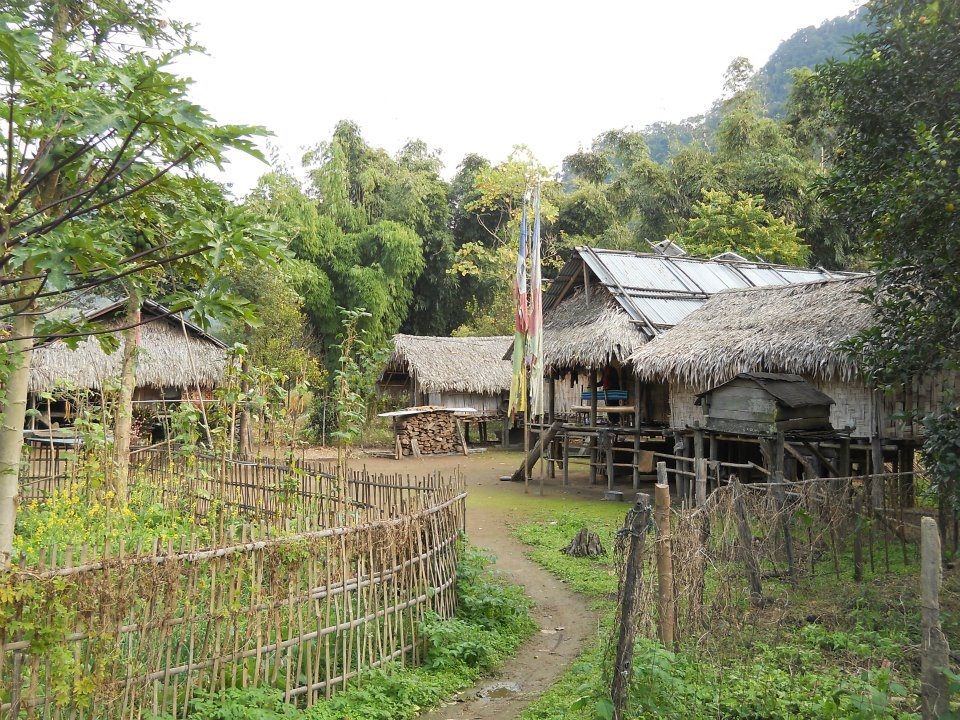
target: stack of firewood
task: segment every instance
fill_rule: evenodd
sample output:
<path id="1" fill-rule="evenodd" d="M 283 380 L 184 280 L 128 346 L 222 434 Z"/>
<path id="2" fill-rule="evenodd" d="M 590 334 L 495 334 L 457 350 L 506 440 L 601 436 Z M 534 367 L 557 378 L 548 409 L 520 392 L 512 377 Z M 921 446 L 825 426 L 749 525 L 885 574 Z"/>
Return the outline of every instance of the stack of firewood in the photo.
<path id="1" fill-rule="evenodd" d="M 461 439 L 455 416 L 452 411 L 446 411 L 425 413 L 403 417 L 398 422 L 396 431 L 399 450 L 402 455 L 408 455 L 441 454 L 461 451 Z"/>

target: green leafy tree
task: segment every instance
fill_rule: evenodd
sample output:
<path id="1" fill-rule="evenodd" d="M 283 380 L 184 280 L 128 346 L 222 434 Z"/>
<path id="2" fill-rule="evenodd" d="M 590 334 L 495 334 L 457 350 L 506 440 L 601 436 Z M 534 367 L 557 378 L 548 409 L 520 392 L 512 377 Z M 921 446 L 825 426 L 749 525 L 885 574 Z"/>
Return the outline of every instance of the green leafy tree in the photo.
<path id="1" fill-rule="evenodd" d="M 474 175 L 474 187 L 465 210 L 474 214 L 486 237 L 475 241 L 462 243 L 450 272 L 475 280 L 479 286 L 489 288 L 489 293 L 482 304 L 475 299 L 467 299 L 469 319 L 453 332 L 460 335 L 510 334 L 512 326 L 512 286 L 516 263 L 516 249 L 525 197 L 529 197 L 538 180 L 547 177 L 547 168 L 540 164 L 527 148 L 518 145 L 506 161 L 495 166 L 482 165 Z M 557 242 L 555 232 L 561 190 L 557 182 L 541 182 L 542 257 L 545 269 L 556 266 L 565 259 L 563 245 Z"/>
<path id="2" fill-rule="evenodd" d="M 666 168 L 652 159 L 645 140 L 640 133 L 621 129 L 608 131 L 595 139 L 589 151 L 581 151 L 564 159 L 565 180 L 572 192 L 563 204 L 559 226 L 564 233 L 572 237 L 581 236 L 576 242 L 591 242 L 608 247 L 619 247 L 644 251 L 649 250 L 648 240 L 658 240 L 677 229 L 680 218 L 677 213 L 678 202 Z"/>
<path id="3" fill-rule="evenodd" d="M 442 247 L 448 240 L 445 185 L 432 183 L 438 164 L 422 144 L 412 142 L 401 154 L 402 166 L 384 151 L 367 145 L 355 124 L 344 121 L 337 126 L 330 141 L 321 143 L 306 154 L 304 161 L 311 177 L 309 192 L 316 204 L 318 221 L 311 246 L 316 250 L 302 257 L 318 268 L 329 281 L 333 303 L 324 309 L 312 305 L 308 297 L 305 307 L 313 320 L 315 313 L 324 310 L 322 343 L 331 372 L 338 366 L 333 351 L 342 322 L 330 313 L 337 307 L 366 310 L 357 322 L 370 343 L 384 345 L 407 318 L 414 298 L 414 287 L 425 267 L 423 234 L 438 233 L 433 239 Z M 304 277 L 319 291 L 323 286 L 322 276 Z"/>
<path id="4" fill-rule="evenodd" d="M 181 246 L 159 245 L 131 254 L 126 237 L 98 230 L 98 216 L 103 210 L 144 190 L 175 169 L 188 176 L 205 161 L 221 162 L 227 146 L 252 151 L 251 128 L 218 125 L 187 97 L 188 82 L 167 70 L 172 61 L 193 49 L 186 26 L 164 19 L 160 2 L 113 2 L 13 0 L 0 11 L 0 77 L 5 91 L 0 204 L 0 290 L 11 332 L 5 343 L 4 419 L 0 434 L 0 562 L 8 562 L 13 532 L 19 461 L 31 351 L 37 332 L 36 313 L 66 291 L 91 289 L 177 257 L 206 254 L 214 265 L 224 256 L 229 241 L 209 235 L 184 234 Z"/>
<path id="5" fill-rule="evenodd" d="M 848 62 L 830 62 L 818 69 L 818 84 L 828 99 L 838 133 L 836 159 L 824 187 L 832 209 L 845 220 L 854 238 L 862 244 L 878 272 L 878 291 L 870 297 L 877 317 L 874 330 L 864 335 L 855 348 L 869 377 L 881 386 L 895 386 L 957 365 L 957 349 L 960 345 L 960 184 L 960 48 L 960 6 L 955 2 L 910 2 L 906 0 L 874 0 L 867 9 L 870 31 L 855 37 Z M 937 467 L 955 467 L 944 458 L 943 431 L 938 434 Z M 956 428 L 956 424 L 945 423 L 942 429 Z M 960 438 L 954 438 L 954 454 Z"/>
<path id="6" fill-rule="evenodd" d="M 672 238 L 692 254 L 708 257 L 731 251 L 753 260 L 798 265 L 804 264 L 809 251 L 799 236 L 795 226 L 765 209 L 763 199 L 743 193 L 733 196 L 722 191 L 704 191 L 703 200 L 694 207 L 694 214 Z"/>
<path id="7" fill-rule="evenodd" d="M 447 272 L 454 262 L 456 248 L 452 228 L 452 210 L 448 200 L 449 186 L 440 175 L 442 164 L 437 154 L 433 152 L 421 141 L 411 141 L 396 156 L 396 167 L 388 192 L 387 217 L 412 228 L 421 239 L 424 262 L 424 270 L 416 280 L 408 313 L 401 326 L 401 331 L 424 335 L 446 335 L 463 320 L 463 307 L 458 276 Z"/>
<path id="8" fill-rule="evenodd" d="M 951 361 L 960 342 L 960 180 L 960 94 L 960 10 L 955 3 L 916 3 L 887 0 L 871 4 L 868 17 L 873 30 L 856 38 L 850 61 L 829 63 L 820 69 L 819 82 L 830 100 L 839 135 L 833 171 L 824 185 L 833 210 L 843 218 L 874 262 L 883 291 L 875 296 L 878 331 L 868 339 L 866 361 L 879 381 L 899 382 L 935 371 Z"/>
<path id="9" fill-rule="evenodd" d="M 293 290 L 302 300 L 302 310 L 309 322 L 309 330 L 303 329 L 313 337 L 320 351 L 333 341 L 339 331 L 340 325 L 332 280 L 324 269 L 331 261 L 332 248 L 326 239 L 339 233 L 332 220 L 319 214 L 316 202 L 308 196 L 292 171 L 274 160 L 273 168 L 261 177 L 245 202 L 249 210 L 272 224 L 291 256 L 284 268 L 284 274 L 289 280 Z M 258 305 L 260 300 L 269 301 L 255 280 L 260 269 L 251 266 L 244 274 L 243 288 L 246 296 L 251 297 Z M 247 277 L 254 282 L 246 282 Z"/>

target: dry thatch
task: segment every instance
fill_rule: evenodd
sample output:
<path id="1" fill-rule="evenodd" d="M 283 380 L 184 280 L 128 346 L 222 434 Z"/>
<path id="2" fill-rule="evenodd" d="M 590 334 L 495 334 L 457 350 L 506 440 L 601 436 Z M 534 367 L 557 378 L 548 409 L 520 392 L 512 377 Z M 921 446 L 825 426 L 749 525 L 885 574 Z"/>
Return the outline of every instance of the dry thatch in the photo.
<path id="1" fill-rule="evenodd" d="M 557 370 L 596 367 L 600 367 L 611 361 L 623 362 L 643 345 L 646 339 L 619 303 L 604 289 L 595 287 L 589 304 L 582 290 L 578 290 L 552 308 L 544 317 L 544 364 Z"/>
<path id="2" fill-rule="evenodd" d="M 639 349 L 630 357 L 645 380 L 671 379 L 699 387 L 713 386 L 743 372 L 763 371 L 791 373 L 829 379 L 852 380 L 858 372 L 854 361 L 839 348 L 841 343 L 874 323 L 870 306 L 862 301 L 861 292 L 876 281 L 870 276 L 786 286 L 722 292 L 715 295 L 676 326 Z"/>
<path id="3" fill-rule="evenodd" d="M 175 388 L 211 388 L 217 385 L 223 377 L 227 355 L 222 345 L 188 327 L 186 338 L 177 317 L 150 322 L 140 327 L 140 341 L 137 359 L 136 387 Z M 96 337 L 91 337 L 82 341 L 75 350 L 71 350 L 61 339 L 37 348 L 33 354 L 29 384 L 30 392 L 50 391 L 61 381 L 79 388 L 99 389 L 107 382 L 119 380 L 122 360 L 123 340 L 117 350 L 109 354 L 103 351 Z M 119 319 L 106 323 L 106 327 L 119 327 L 123 321 Z"/>
<path id="4" fill-rule="evenodd" d="M 511 363 L 502 359 L 513 338 L 503 336 L 485 337 L 444 337 L 397 334 L 393 339 L 395 350 L 388 363 L 388 370 L 408 373 L 414 375 L 423 392 L 449 392 L 495 394 L 509 390 L 511 379 Z"/>

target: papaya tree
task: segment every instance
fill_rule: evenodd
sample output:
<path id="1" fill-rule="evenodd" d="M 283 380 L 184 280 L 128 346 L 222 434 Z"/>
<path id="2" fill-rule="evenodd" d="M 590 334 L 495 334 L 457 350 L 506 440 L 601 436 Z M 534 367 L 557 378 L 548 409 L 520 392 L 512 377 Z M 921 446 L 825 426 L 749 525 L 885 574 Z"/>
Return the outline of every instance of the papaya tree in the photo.
<path id="1" fill-rule="evenodd" d="M 107 209 L 137 195 L 172 173 L 189 178 L 206 162 L 221 163 L 229 147 L 255 152 L 251 137 L 255 128 L 220 125 L 188 98 L 189 82 L 173 73 L 169 64 L 194 48 L 186 25 L 166 20 L 159 0 L 117 0 L 106 4 L 87 0 L 11 0 L 0 11 L 0 86 L 3 91 L 0 162 L 0 305 L 9 333 L 2 344 L 3 384 L 3 420 L 0 429 L 0 566 L 9 563 L 14 529 L 18 476 L 31 354 L 36 339 L 53 330 L 42 321 L 48 308 L 68 303 L 70 297 L 182 259 L 209 253 L 213 264 L 230 255 L 232 235 L 212 236 L 213 224 L 203 221 L 175 243 L 162 241 L 132 252 L 124 234 L 105 231 L 101 221 Z M 58 326 L 55 332 L 68 339 L 83 336 L 83 329 Z"/>

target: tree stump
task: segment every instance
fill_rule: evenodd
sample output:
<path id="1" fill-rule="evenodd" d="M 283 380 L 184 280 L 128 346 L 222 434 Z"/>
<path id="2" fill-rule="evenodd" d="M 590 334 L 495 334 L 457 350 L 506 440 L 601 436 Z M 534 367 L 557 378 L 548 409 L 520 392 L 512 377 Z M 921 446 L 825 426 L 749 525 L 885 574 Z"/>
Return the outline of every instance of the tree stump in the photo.
<path id="1" fill-rule="evenodd" d="M 593 557 L 605 554 L 605 551 L 597 534 L 584 527 L 577 534 L 566 547 L 562 549 L 562 552 L 574 557 Z"/>

